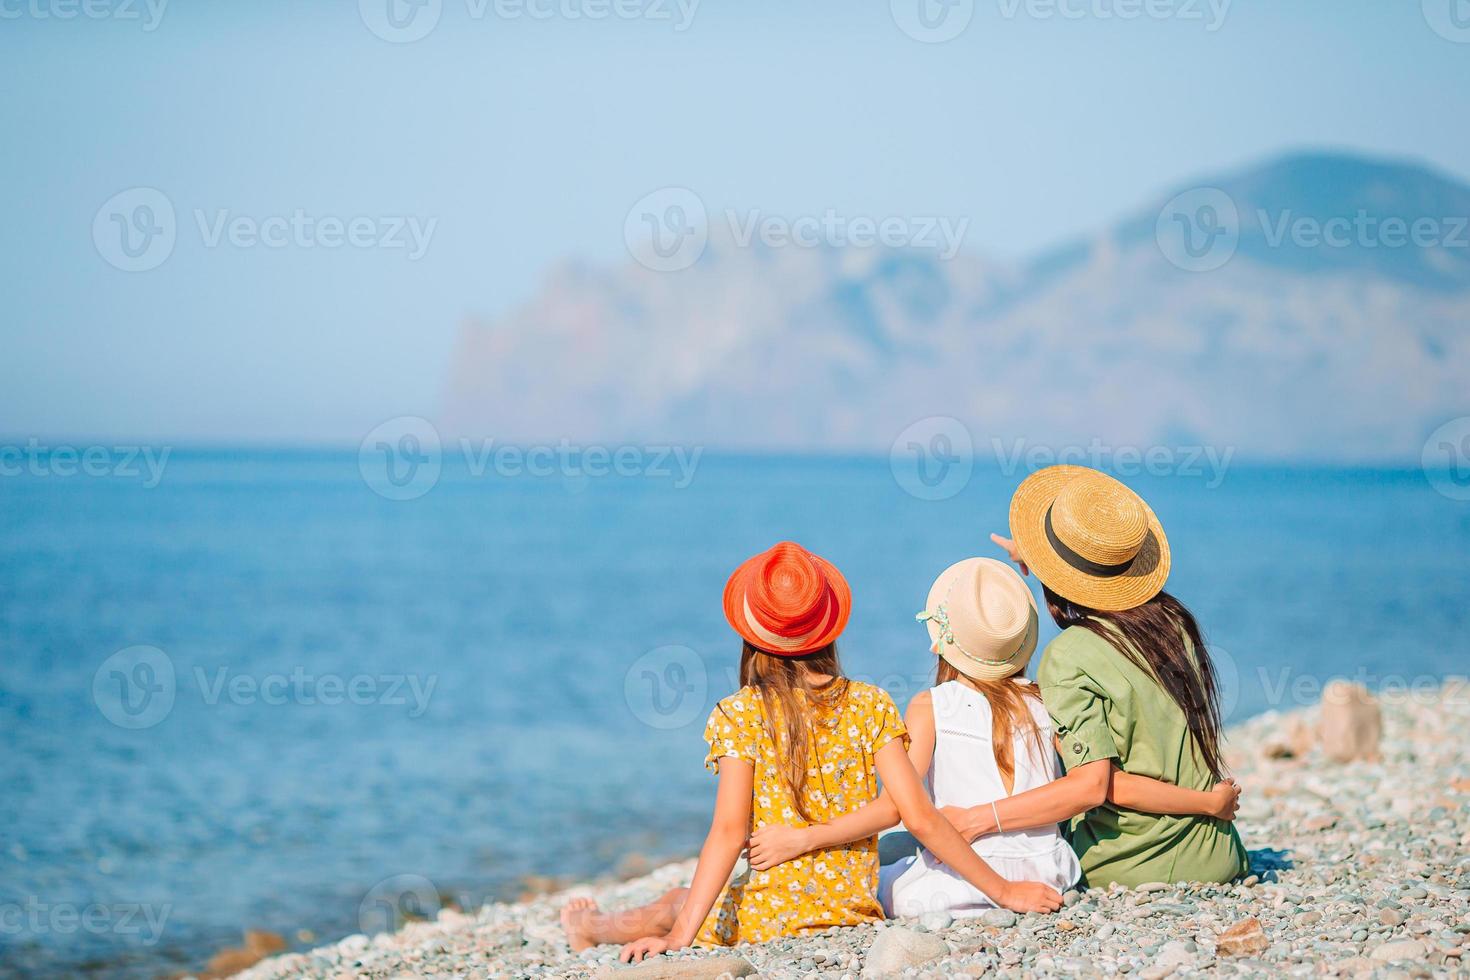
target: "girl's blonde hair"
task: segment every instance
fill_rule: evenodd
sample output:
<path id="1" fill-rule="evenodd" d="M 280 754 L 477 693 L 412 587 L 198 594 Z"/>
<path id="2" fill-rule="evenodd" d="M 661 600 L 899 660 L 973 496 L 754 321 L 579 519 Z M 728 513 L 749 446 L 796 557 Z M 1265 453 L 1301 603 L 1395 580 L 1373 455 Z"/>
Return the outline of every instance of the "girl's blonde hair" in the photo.
<path id="1" fill-rule="evenodd" d="M 1027 699 L 1040 699 L 1040 690 L 1033 682 L 1014 676 L 998 680 L 980 680 L 964 676 L 947 661 L 940 659 L 936 671 L 936 686 L 952 681 L 959 680 L 976 688 L 989 702 L 992 719 L 992 746 L 997 767 L 1006 785 L 1013 785 L 1015 772 L 1015 734 L 1019 732 L 1031 738 L 1038 752 L 1037 758 L 1045 759 L 1048 748 Z"/>
<path id="2" fill-rule="evenodd" d="M 845 701 L 849 681 L 843 676 L 835 642 L 803 656 L 778 656 L 762 650 L 746 642 L 743 647 L 740 666 L 741 686 L 750 686 L 761 694 L 765 724 L 779 757 L 783 758 L 782 776 L 790 792 L 796 812 L 803 821 L 810 822 L 804 790 L 808 772 L 812 715 L 829 711 Z M 833 679 L 820 686 L 813 686 L 809 679 L 812 674 L 827 674 Z"/>

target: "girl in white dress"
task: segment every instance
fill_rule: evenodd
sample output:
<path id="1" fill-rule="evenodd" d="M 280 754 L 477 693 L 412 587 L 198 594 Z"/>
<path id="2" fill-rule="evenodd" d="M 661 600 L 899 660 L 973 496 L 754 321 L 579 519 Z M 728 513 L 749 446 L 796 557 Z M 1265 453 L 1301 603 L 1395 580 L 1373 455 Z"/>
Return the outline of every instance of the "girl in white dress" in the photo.
<path id="1" fill-rule="evenodd" d="M 1044 785 L 1062 775 L 1052 744 L 1052 727 L 1036 686 L 1022 678 L 983 681 L 963 675 L 946 660 L 939 665 L 940 684 L 911 701 L 907 722 L 914 740 L 910 757 L 918 771 L 927 772 L 936 807 L 972 808 Z M 959 919 L 996 906 L 984 895 L 925 850 L 880 869 L 879 899 L 888 916 L 915 916 L 941 909 Z M 1039 881 L 1063 892 L 1077 884 L 1081 874 L 1079 860 L 1055 823 L 1044 827 L 1003 832 L 976 839 L 971 847 L 1001 875 L 1010 879 Z"/>

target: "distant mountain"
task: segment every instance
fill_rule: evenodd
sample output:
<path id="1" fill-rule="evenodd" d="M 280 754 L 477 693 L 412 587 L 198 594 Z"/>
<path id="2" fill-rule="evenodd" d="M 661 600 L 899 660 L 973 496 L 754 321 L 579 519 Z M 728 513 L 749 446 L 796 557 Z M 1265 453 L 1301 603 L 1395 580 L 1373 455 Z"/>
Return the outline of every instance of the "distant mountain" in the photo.
<path id="1" fill-rule="evenodd" d="M 965 421 L 981 454 L 1001 445 L 1138 447 L 1208 445 L 1258 458 L 1418 459 L 1424 436 L 1446 419 L 1470 413 L 1470 186 L 1417 165 L 1332 154 L 1302 154 L 1173 189 L 1098 234 L 1013 265 L 924 249 L 743 246 L 716 220 L 699 260 L 679 272 L 655 272 L 631 261 L 616 270 L 567 265 L 555 270 L 532 303 L 497 322 L 466 322 L 457 343 L 443 421 L 446 431 L 518 442 L 680 442 L 727 448 L 887 451 L 897 435 L 917 419 L 944 414 Z"/>

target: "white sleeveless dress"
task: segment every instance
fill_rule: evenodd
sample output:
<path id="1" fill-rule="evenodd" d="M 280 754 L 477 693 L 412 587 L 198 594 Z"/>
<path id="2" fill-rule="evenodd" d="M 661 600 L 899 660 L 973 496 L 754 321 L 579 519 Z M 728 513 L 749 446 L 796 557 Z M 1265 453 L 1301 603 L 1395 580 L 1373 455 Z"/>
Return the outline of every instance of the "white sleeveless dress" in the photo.
<path id="1" fill-rule="evenodd" d="M 931 689 L 937 743 L 927 778 L 936 806 L 970 807 L 1005 798 L 1007 793 L 995 760 L 992 741 L 992 714 L 987 698 L 960 681 L 951 681 Z M 975 916 L 996 904 L 925 850 L 880 869 L 879 898 L 887 915 L 908 917 L 942 909 L 955 917 Z M 1082 876 L 1078 859 L 1057 825 L 986 835 L 971 846 L 1004 879 L 1040 881 L 1062 892 L 1074 886 Z M 1013 792 L 1017 794 L 1045 785 L 1061 775 L 1060 761 L 1055 754 L 1052 723 L 1040 699 L 1029 699 L 1032 714 L 1041 730 L 1045 751 L 1038 755 L 1035 740 L 1027 733 L 1016 733 L 1014 744 L 1015 771 Z"/>

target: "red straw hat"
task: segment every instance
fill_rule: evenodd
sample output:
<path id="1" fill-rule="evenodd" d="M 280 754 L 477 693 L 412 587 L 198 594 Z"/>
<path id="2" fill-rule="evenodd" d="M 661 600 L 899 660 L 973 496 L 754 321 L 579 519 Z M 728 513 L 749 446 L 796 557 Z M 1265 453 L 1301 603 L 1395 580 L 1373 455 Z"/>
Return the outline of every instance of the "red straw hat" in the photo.
<path id="1" fill-rule="evenodd" d="M 724 608 L 727 619 L 736 632 L 752 645 L 764 651 L 781 656 L 797 656 L 815 651 L 833 642 L 846 626 L 851 606 L 851 591 L 843 575 L 830 563 L 792 542 L 782 542 L 742 563 L 729 578 L 724 593 Z"/>

